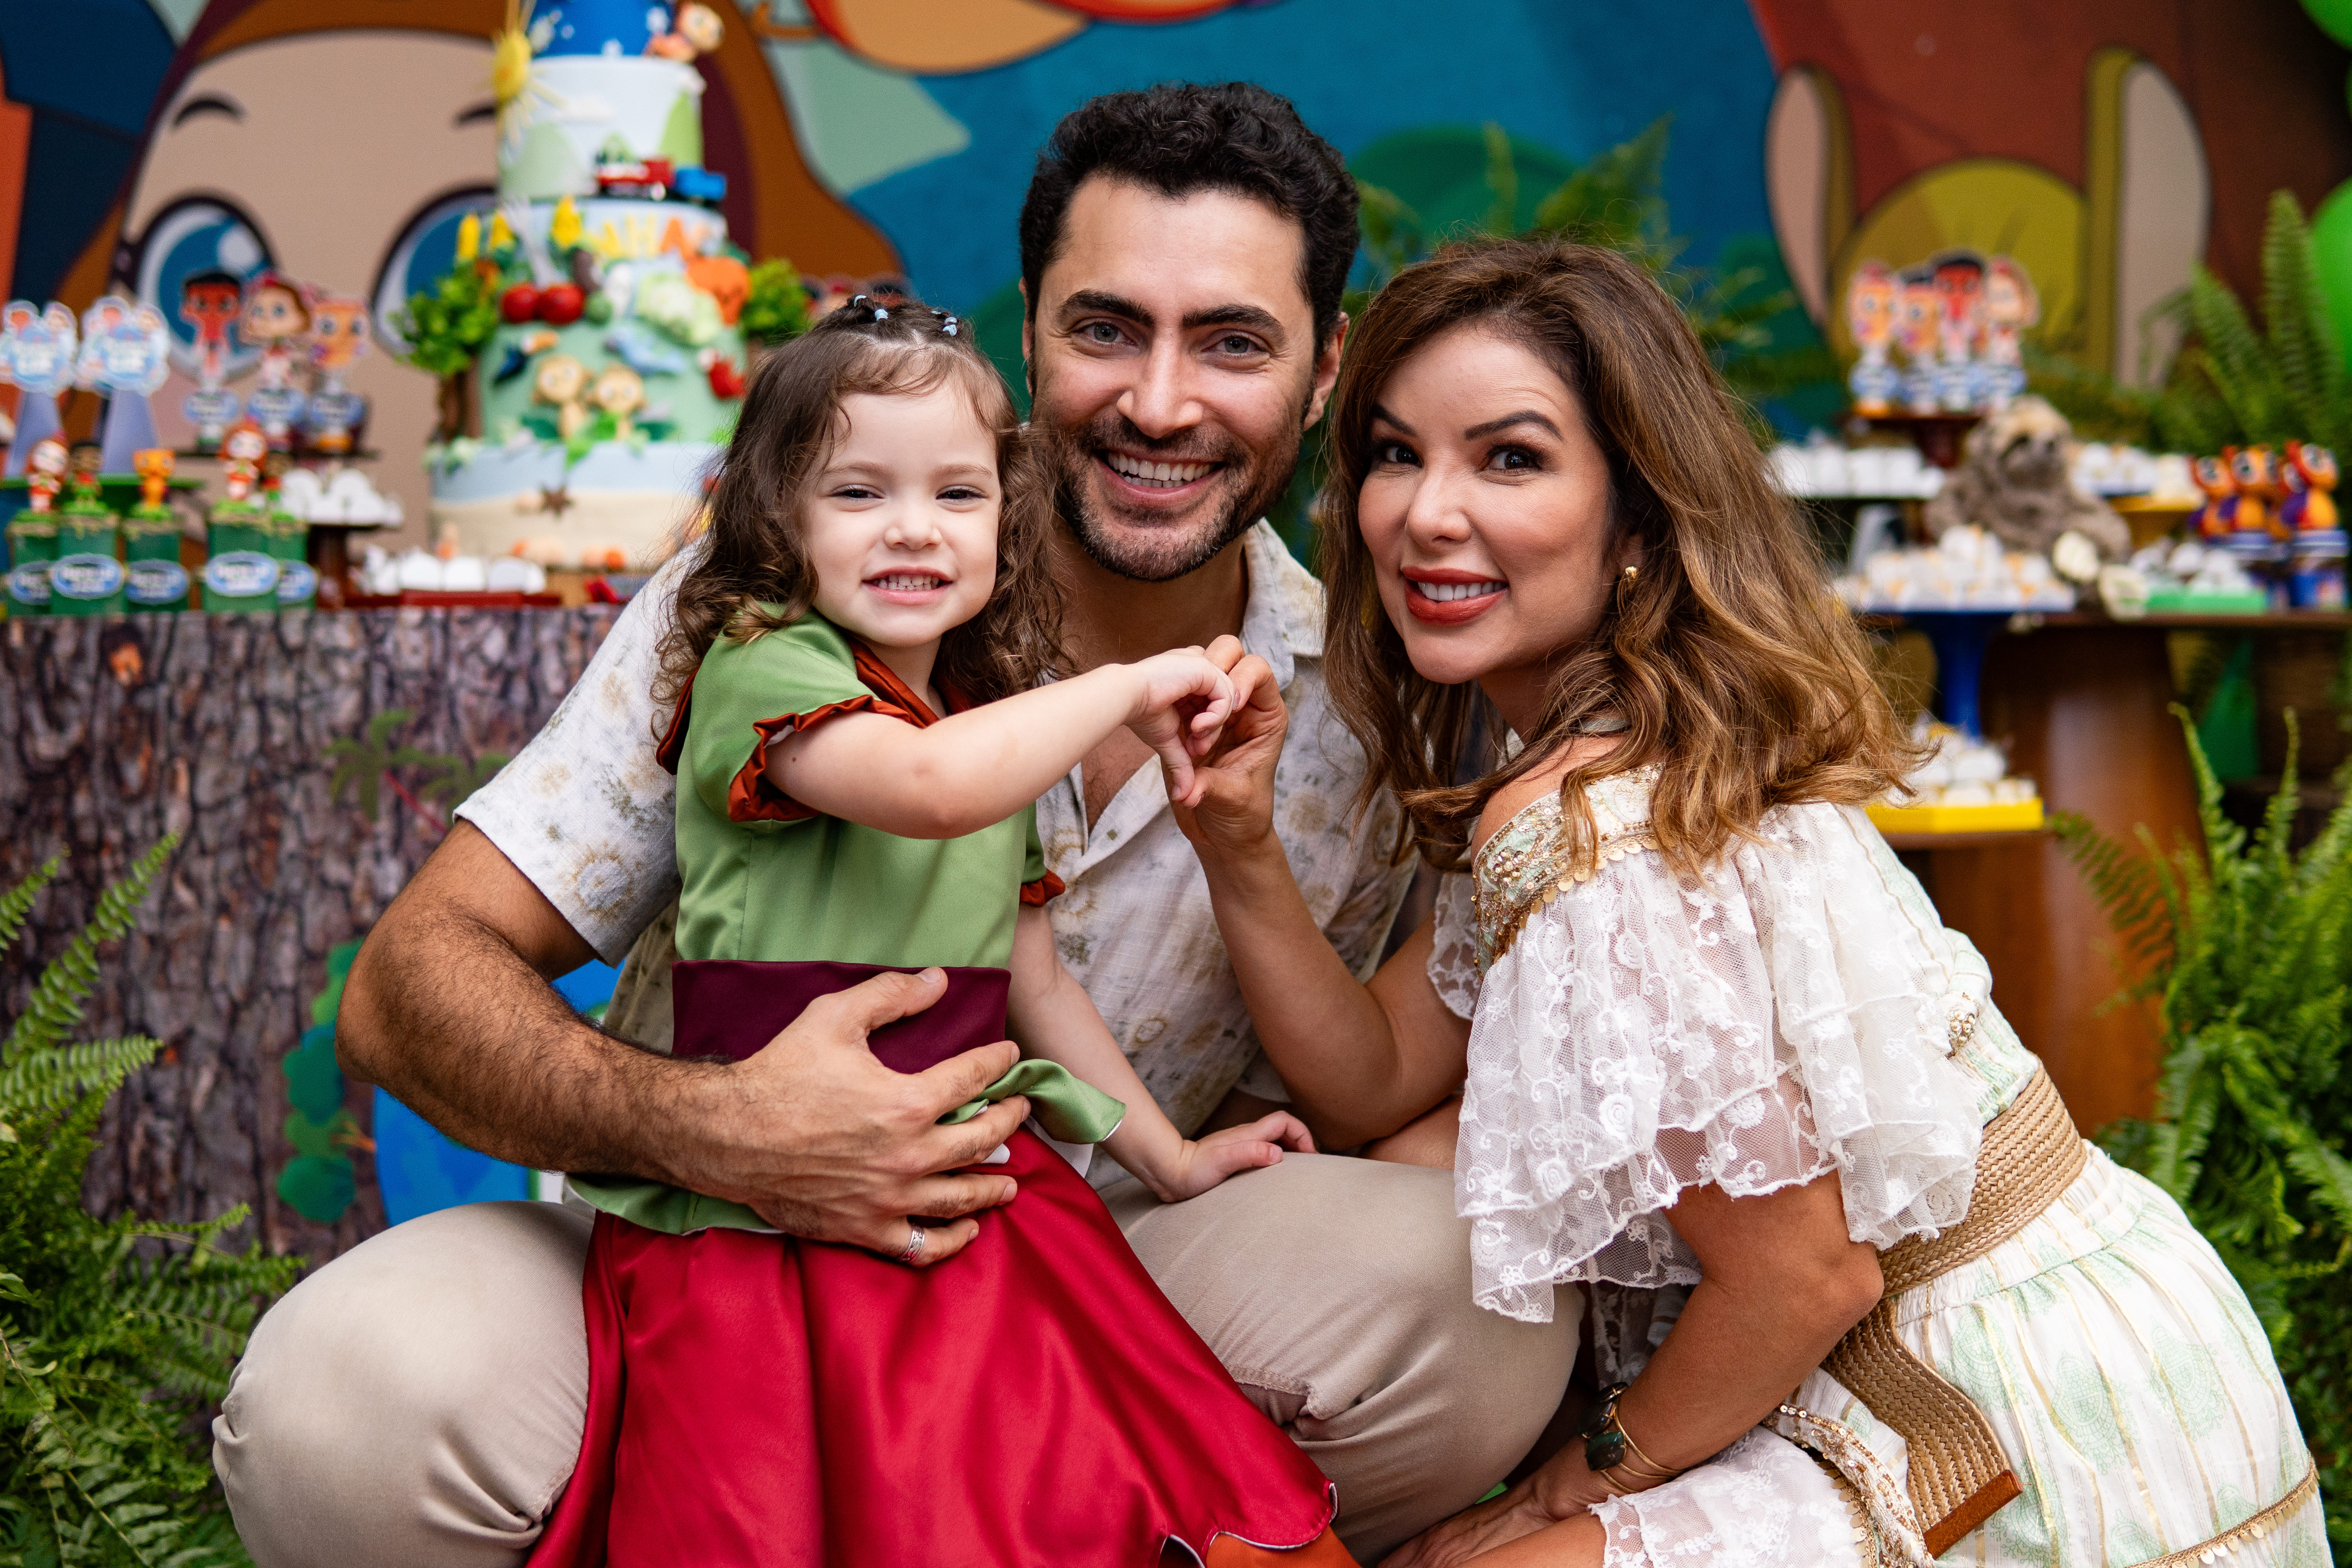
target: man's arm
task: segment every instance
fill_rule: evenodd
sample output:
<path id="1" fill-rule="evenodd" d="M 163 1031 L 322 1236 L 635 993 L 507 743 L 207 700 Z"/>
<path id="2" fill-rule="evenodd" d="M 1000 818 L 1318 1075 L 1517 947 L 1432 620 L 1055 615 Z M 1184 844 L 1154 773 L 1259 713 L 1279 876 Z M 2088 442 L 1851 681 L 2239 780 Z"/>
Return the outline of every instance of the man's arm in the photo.
<path id="1" fill-rule="evenodd" d="M 936 1119 L 1011 1068 L 1018 1051 L 1008 1043 L 973 1050 L 918 1076 L 891 1072 L 864 1045 L 869 1029 L 929 1005 L 945 988 L 940 977 L 885 975 L 814 1005 L 770 1047 L 740 1064 L 677 1061 L 607 1037 L 576 1015 L 547 982 L 593 957 L 590 948 L 534 886 L 471 824 L 460 821 L 368 936 L 347 980 L 336 1029 L 338 1062 L 351 1078 L 380 1085 L 450 1136 L 479 1151 L 530 1167 L 636 1174 L 748 1205 L 784 1231 L 895 1254 L 907 1241 L 906 1216 L 952 1217 L 1011 1200 L 1015 1184 L 1003 1175 L 939 1175 L 976 1161 L 1010 1135 L 1026 1114 L 1026 1100 L 1011 1099 L 956 1128 L 937 1127 Z M 932 1264 L 961 1248 L 977 1226 L 963 1220 L 933 1232 L 922 1259 Z"/>

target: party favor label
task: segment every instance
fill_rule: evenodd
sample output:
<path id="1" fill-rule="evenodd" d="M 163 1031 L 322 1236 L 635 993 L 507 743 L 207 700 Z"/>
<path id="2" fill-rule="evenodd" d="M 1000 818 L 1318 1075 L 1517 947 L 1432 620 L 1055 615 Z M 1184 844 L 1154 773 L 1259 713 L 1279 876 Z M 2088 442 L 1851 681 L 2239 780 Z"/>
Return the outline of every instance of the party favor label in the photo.
<path id="1" fill-rule="evenodd" d="M 318 578 L 314 569 L 303 562 L 289 561 L 280 563 L 281 574 L 277 588 L 277 597 L 281 607 L 289 608 L 310 605 L 315 598 Z"/>
<path id="2" fill-rule="evenodd" d="M 127 568 L 125 593 L 130 605 L 146 608 L 173 607 L 186 599 L 191 581 L 186 569 L 174 561 L 145 560 L 131 562 Z"/>
<path id="3" fill-rule="evenodd" d="M 42 612 L 47 608 L 51 596 L 50 570 L 55 562 L 35 560 L 16 566 L 7 575 L 7 591 L 12 605 L 22 612 Z"/>
<path id="4" fill-rule="evenodd" d="M 215 598 L 240 600 L 274 599 L 281 576 L 280 563 L 265 553 L 252 551 L 235 551 L 213 556 L 205 564 L 203 580 L 208 602 Z"/>
<path id="5" fill-rule="evenodd" d="M 125 576 L 122 565 L 110 555 L 75 553 L 61 557 L 50 565 L 49 584 L 53 595 L 68 600 L 85 603 L 110 598 L 124 589 Z"/>

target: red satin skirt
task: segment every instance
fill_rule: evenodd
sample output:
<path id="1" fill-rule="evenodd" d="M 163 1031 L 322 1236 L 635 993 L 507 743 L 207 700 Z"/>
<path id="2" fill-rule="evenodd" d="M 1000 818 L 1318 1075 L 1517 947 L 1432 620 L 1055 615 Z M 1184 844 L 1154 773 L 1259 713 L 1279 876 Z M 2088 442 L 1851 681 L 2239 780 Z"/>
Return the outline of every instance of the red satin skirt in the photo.
<path id="1" fill-rule="evenodd" d="M 1333 1490 L 1313 1463 L 1241 1394 L 1205 1344 L 1156 1288 L 1091 1188 L 1041 1140 L 1018 1131 L 999 1171 L 1019 1183 L 1014 1202 L 982 1215 L 977 1239 L 947 1262 L 918 1271 L 857 1248 L 727 1228 L 672 1237 L 600 1214 L 583 1280 L 591 1371 L 586 1425 L 578 1467 L 530 1561 L 541 1568 L 1154 1568 L 1171 1542 L 1213 1567 L 1333 1568 L 1353 1563 L 1331 1534 Z M 807 998 L 743 1017 L 747 996 L 800 989 L 748 972 L 849 966 L 679 963 L 677 986 L 680 1054 L 699 1053 L 713 1031 L 767 1041 Z M 924 1014 L 877 1033 L 877 1055 L 940 1057 L 1003 1037 L 1001 972 L 950 972 L 951 990 L 992 984 L 996 1003 L 931 1010 L 971 1015 L 949 1050 L 921 1040 Z M 814 976 L 829 991 L 872 970 Z"/>

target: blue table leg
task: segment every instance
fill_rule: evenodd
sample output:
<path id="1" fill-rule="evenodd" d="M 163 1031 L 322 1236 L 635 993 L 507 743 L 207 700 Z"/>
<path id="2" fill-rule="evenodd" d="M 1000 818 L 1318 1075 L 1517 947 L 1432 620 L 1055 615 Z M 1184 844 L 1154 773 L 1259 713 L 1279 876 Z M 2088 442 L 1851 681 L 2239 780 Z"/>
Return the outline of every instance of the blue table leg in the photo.
<path id="1" fill-rule="evenodd" d="M 1928 637 L 1937 658 L 1937 716 L 1971 739 L 1982 740 L 1979 696 L 1983 662 L 1990 642 L 2011 617 L 2010 611 L 1906 612 L 1906 620 Z"/>

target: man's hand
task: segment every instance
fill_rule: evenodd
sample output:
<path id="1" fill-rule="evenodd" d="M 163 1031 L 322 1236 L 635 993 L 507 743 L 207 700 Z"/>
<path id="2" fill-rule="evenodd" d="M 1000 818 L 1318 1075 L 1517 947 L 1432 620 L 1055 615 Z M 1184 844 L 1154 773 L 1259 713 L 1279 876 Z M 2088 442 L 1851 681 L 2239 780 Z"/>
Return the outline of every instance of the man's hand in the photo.
<path id="1" fill-rule="evenodd" d="M 1204 856 L 1213 853 L 1244 854 L 1263 848 L 1272 838 L 1275 771 L 1286 736 L 1287 712 L 1271 669 L 1264 658 L 1246 653 L 1239 640 L 1229 636 L 1217 638 L 1205 651 L 1209 660 L 1228 671 L 1238 697 L 1211 752 L 1194 763 L 1194 784 L 1200 795 L 1194 804 L 1173 805 L 1179 827 Z"/>
<path id="2" fill-rule="evenodd" d="M 945 975 L 933 968 L 918 974 L 885 973 L 814 1002 L 762 1051 L 719 1072 L 725 1087 L 709 1098 L 720 1110 L 701 1156 L 709 1170 L 693 1186 L 746 1204 L 782 1231 L 818 1240 L 851 1243 L 896 1258 L 909 1240 L 908 1216 L 954 1222 L 930 1227 L 917 1263 L 927 1268 L 961 1250 L 979 1232 L 972 1212 L 1012 1201 L 1017 1185 L 1009 1176 L 951 1173 L 976 1163 L 1012 1135 L 1028 1113 L 1025 1098 L 1010 1098 L 959 1126 L 938 1126 L 938 1117 L 974 1098 L 1018 1060 L 1018 1048 L 1009 1041 L 974 1049 L 916 1075 L 898 1074 L 877 1060 L 866 1043 L 871 1030 L 929 1007 L 946 993 Z"/>

